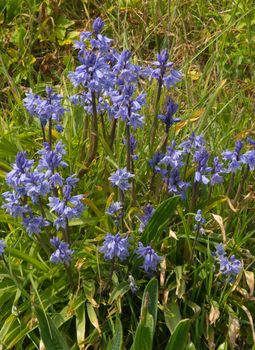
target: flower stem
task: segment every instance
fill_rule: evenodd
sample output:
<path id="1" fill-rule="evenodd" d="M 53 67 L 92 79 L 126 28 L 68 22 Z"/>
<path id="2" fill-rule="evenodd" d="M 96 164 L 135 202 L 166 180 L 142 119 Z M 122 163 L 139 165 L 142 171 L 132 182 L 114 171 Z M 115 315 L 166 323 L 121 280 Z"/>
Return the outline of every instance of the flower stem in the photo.
<path id="1" fill-rule="evenodd" d="M 98 118 L 97 114 L 96 95 L 94 91 L 91 93 L 92 97 L 92 109 L 93 113 L 92 114 L 92 120 L 90 138 L 90 145 L 88 153 L 88 156 L 85 162 L 86 167 L 88 167 L 94 159 L 97 151 L 98 141 Z"/>
<path id="2" fill-rule="evenodd" d="M 162 89 L 162 78 L 160 77 L 158 81 L 157 98 L 156 96 L 155 111 L 154 118 L 151 131 L 150 140 L 151 149 L 153 149 L 154 141 L 155 143 L 155 138 L 157 130 L 158 124 L 158 117 L 159 103 L 161 95 Z"/>
<path id="3" fill-rule="evenodd" d="M 48 141 L 51 149 L 52 147 L 52 119 L 50 116 L 49 121 L 49 126 L 48 137 Z"/>
<path id="4" fill-rule="evenodd" d="M 240 183 L 239 184 L 236 194 L 234 198 L 233 204 L 236 205 L 236 204 L 243 189 L 243 186 L 248 176 L 249 172 L 249 167 L 247 164 L 247 166 L 244 173 Z"/>
<path id="5" fill-rule="evenodd" d="M 110 135 L 110 147 L 112 151 L 113 147 L 116 131 L 117 121 L 119 119 L 114 119 L 112 123 L 112 125 Z"/>
<path id="6" fill-rule="evenodd" d="M 43 138 L 43 142 L 46 142 L 46 138 L 45 129 L 44 125 L 41 123 L 42 134 Z"/>

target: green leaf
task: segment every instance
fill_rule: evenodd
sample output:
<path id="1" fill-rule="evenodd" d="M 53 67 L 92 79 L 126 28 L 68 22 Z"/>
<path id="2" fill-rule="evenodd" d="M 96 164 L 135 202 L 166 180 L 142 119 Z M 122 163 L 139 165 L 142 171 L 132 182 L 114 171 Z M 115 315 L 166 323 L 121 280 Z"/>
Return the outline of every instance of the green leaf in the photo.
<path id="1" fill-rule="evenodd" d="M 172 334 L 174 331 L 174 330 L 181 320 L 181 314 L 179 308 L 178 302 L 176 301 L 172 302 L 172 303 L 165 305 L 163 311 L 164 311 L 165 321 L 167 326 Z"/>
<path id="2" fill-rule="evenodd" d="M 149 222 L 145 228 L 142 234 L 141 241 L 146 244 L 149 244 L 152 240 L 155 241 L 156 237 L 160 238 L 159 237 L 160 232 L 161 233 L 168 223 L 171 217 L 171 215 L 175 209 L 179 201 L 179 197 L 175 196 L 177 197 L 171 197 L 165 201 L 160 204 L 155 211 Z"/>
<path id="3" fill-rule="evenodd" d="M 95 311 L 92 305 L 88 301 L 87 304 L 87 311 L 89 319 L 91 323 L 97 330 L 100 335 L 101 335 L 102 332 L 100 328 L 97 316 Z"/>
<path id="4" fill-rule="evenodd" d="M 139 324 L 136 332 L 135 335 L 134 343 L 132 347 L 132 350 L 152 350 L 153 342 L 153 332 L 152 332 L 154 325 L 153 316 L 146 311 L 143 316 Z"/>
<path id="5" fill-rule="evenodd" d="M 108 303 L 111 304 L 113 301 L 122 296 L 130 289 L 129 284 L 126 282 L 122 282 L 116 286 L 113 290 L 110 296 Z"/>
<path id="6" fill-rule="evenodd" d="M 170 338 L 166 348 L 166 350 L 185 350 L 188 340 L 188 334 L 190 325 L 190 321 L 189 319 L 185 319 L 181 321 L 180 321 Z"/>
<path id="7" fill-rule="evenodd" d="M 144 292 L 142 301 L 140 321 L 135 335 L 132 350 L 151 350 L 153 346 L 153 337 L 155 330 L 157 319 L 157 314 L 158 292 L 158 282 L 156 278 L 152 278 L 147 285 Z"/>
<path id="8" fill-rule="evenodd" d="M 41 308 L 36 306 L 35 311 L 39 324 L 40 333 L 46 350 L 68 350 L 69 348 L 64 339 L 63 336 L 57 328 L 53 322 L 50 317 L 47 316 Z"/>
<path id="9" fill-rule="evenodd" d="M 221 344 L 217 349 L 218 350 L 227 350 L 228 349 L 227 342 L 225 342 Z M 254 350 L 254 349 L 255 348 L 251 349 Z"/>
<path id="10" fill-rule="evenodd" d="M 157 320 L 157 314 L 158 294 L 158 282 L 156 278 L 152 278 L 149 282 L 146 287 L 143 295 L 141 311 L 141 319 L 144 308 L 147 308 L 148 312 L 152 315 L 154 324 L 153 331 L 154 333 L 155 329 Z"/>
<path id="11" fill-rule="evenodd" d="M 78 345 L 84 341 L 85 337 L 86 320 L 85 311 L 85 304 L 83 303 L 80 307 L 76 309 L 76 333 Z"/>
<path id="12" fill-rule="evenodd" d="M 117 317 L 116 319 L 115 330 L 111 346 L 111 350 L 120 350 L 122 349 L 123 337 L 123 331 L 121 322 L 119 318 Z"/>
<path id="13" fill-rule="evenodd" d="M 185 349 L 186 350 L 196 350 L 196 348 L 193 342 L 190 342 Z"/>
<path id="14" fill-rule="evenodd" d="M 32 264 L 33 266 L 38 268 L 39 269 L 44 271 L 47 272 L 49 271 L 49 268 L 47 266 L 36 259 L 32 257 L 27 254 L 20 251 L 14 248 L 8 248 L 7 246 L 6 251 L 7 252 L 8 252 L 13 256 L 20 259 Z"/>

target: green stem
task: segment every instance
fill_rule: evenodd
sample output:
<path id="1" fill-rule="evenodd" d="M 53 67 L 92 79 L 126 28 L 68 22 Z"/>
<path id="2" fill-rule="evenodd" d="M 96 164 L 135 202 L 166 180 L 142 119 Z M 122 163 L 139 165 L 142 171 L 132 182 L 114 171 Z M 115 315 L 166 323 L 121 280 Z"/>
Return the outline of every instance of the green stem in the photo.
<path id="1" fill-rule="evenodd" d="M 88 156 L 85 162 L 86 167 L 88 167 L 94 159 L 97 151 L 98 141 L 98 118 L 97 114 L 96 95 L 94 91 L 92 93 L 92 109 L 93 111 L 92 116 L 92 120 L 90 138 L 90 145 L 88 153 Z"/>
<path id="2" fill-rule="evenodd" d="M 158 121 L 158 115 L 159 103 L 161 95 L 162 89 L 162 79 L 161 77 L 158 81 L 157 98 L 156 96 L 155 111 L 154 118 L 151 131 L 150 140 L 150 145 L 152 150 L 153 150 L 153 146 L 155 141 L 156 131 L 157 133 Z"/>

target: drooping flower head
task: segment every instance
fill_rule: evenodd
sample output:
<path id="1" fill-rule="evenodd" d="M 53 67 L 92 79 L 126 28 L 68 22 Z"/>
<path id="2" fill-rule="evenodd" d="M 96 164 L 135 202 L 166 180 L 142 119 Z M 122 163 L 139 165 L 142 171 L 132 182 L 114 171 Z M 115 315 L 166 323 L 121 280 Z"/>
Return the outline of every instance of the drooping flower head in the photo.
<path id="1" fill-rule="evenodd" d="M 194 231 L 200 233 L 202 235 L 204 235 L 205 234 L 204 225 L 206 222 L 205 218 L 202 215 L 202 211 L 203 210 L 199 209 L 196 214 L 195 217 L 195 222 L 196 222 L 194 226 Z"/>
<path id="2" fill-rule="evenodd" d="M 139 228 L 139 232 L 144 232 L 142 231 L 146 228 L 145 227 L 149 221 L 155 211 L 155 210 L 151 204 L 147 204 L 144 209 L 144 213 L 142 217 L 141 218 L 141 222 Z"/>
<path id="3" fill-rule="evenodd" d="M 217 244 L 216 246 L 216 250 L 214 254 L 220 265 L 220 271 L 224 277 L 225 276 L 228 280 L 228 281 L 232 283 L 240 272 L 242 268 L 242 265 L 240 260 L 236 259 L 235 255 L 231 255 L 230 258 L 228 258 L 224 248 L 223 244 Z"/>
<path id="4" fill-rule="evenodd" d="M 115 186 L 119 188 L 123 191 L 127 191 L 131 186 L 129 182 L 129 179 L 135 176 L 127 171 L 125 167 L 124 169 L 119 169 L 109 177 L 110 183 L 111 181 L 112 186 Z"/>
<path id="5" fill-rule="evenodd" d="M 136 250 L 136 254 L 144 260 L 142 267 L 145 272 L 149 273 L 154 272 L 158 269 L 157 268 L 158 263 L 163 259 L 150 247 L 152 246 L 146 246 L 145 248 L 141 242 L 139 242 L 139 246 Z"/>
<path id="6" fill-rule="evenodd" d="M 70 264 L 72 253 L 73 255 L 73 250 L 70 249 L 69 244 L 63 241 L 62 241 L 57 237 L 53 237 L 50 241 L 53 247 L 54 246 L 56 249 L 56 251 L 51 255 L 50 260 L 53 263 L 57 264 L 62 263 L 67 265 Z"/>
<path id="7" fill-rule="evenodd" d="M 104 254 L 104 258 L 107 260 L 111 260 L 116 257 L 117 257 L 122 261 L 126 259 L 129 255 L 129 251 L 128 250 L 129 246 L 128 237 L 124 238 L 121 237 L 119 233 L 114 236 L 115 235 L 108 234 L 105 236 L 103 245 L 100 249 L 100 252 Z"/>

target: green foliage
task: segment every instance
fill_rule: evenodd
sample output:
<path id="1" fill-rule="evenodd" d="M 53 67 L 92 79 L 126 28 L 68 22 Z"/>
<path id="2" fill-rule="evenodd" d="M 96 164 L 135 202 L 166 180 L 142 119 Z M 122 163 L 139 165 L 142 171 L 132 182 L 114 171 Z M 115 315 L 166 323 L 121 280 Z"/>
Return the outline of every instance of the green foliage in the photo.
<path id="1" fill-rule="evenodd" d="M 209 202 L 202 192 L 197 205 L 202 208 L 208 220 L 205 236 L 196 237 L 193 229 L 195 209 L 185 202 L 184 207 L 178 197 L 167 197 L 165 189 L 156 185 L 154 194 L 149 183 L 150 170 L 147 163 L 151 155 L 147 137 L 154 111 L 155 84 L 148 87 L 149 108 L 145 112 L 146 128 L 136 136 L 141 147 L 137 164 L 137 202 L 129 204 L 127 198 L 127 215 L 124 223 L 129 233 L 134 233 L 135 239 L 130 243 L 133 248 L 139 239 L 146 245 L 151 243 L 163 259 L 157 275 L 151 279 L 139 269 L 140 263 L 134 256 L 128 265 L 104 261 L 98 249 L 106 232 L 113 232 L 115 228 L 105 211 L 112 200 L 118 198 L 107 182 L 110 172 L 125 161 L 125 148 L 122 142 L 123 126 L 118 125 L 116 148 L 109 148 L 109 135 L 99 135 L 98 157 L 92 162 L 78 188 L 84 195 L 85 212 L 81 218 L 70 222 L 70 229 L 75 253 L 71 268 L 76 285 L 74 292 L 70 287 L 65 267 L 50 264 L 47 252 L 35 238 L 27 236 L 19 221 L 7 215 L 0 209 L 0 238 L 8 242 L 4 261 L 0 258 L 0 348 L 6 349 L 29 350 L 38 349 L 43 342 L 46 349 L 130 349 L 134 350 L 159 349 L 176 350 L 254 348 L 254 265 L 255 261 L 254 230 L 254 192 L 251 185 L 236 205 L 232 201 L 240 181 L 238 176 L 226 197 L 227 183 L 218 186 Z M 21 102 L 29 87 L 41 95 L 47 84 L 53 84 L 55 90 L 70 97 L 74 92 L 66 75 L 76 65 L 71 44 L 83 30 L 87 30 L 95 17 L 101 15 L 106 24 L 106 34 L 114 38 L 115 47 L 132 49 L 136 63 L 154 61 L 155 53 L 166 47 L 170 49 L 171 59 L 184 74 L 183 83 L 172 92 L 180 107 L 181 123 L 177 125 L 171 137 L 177 141 L 194 131 L 202 132 L 215 155 L 226 148 L 232 149 L 235 140 L 254 135 L 254 34 L 255 30 L 254 5 L 251 0 L 230 1 L 136 1 L 97 1 L 1 0 L 0 5 L 0 55 L 1 89 L 0 179 L 1 193 L 6 191 L 5 176 L 15 159 L 16 153 L 25 149 L 34 157 L 42 140 L 39 124 L 27 114 Z M 81 157 L 84 111 L 80 106 L 72 107 L 67 98 L 64 103 L 69 110 L 64 121 L 65 131 L 61 137 L 67 148 L 66 160 L 72 172 L 78 172 L 83 166 Z M 235 254 L 241 259 L 244 268 L 234 285 L 225 284 L 211 253 L 224 238 L 228 255 Z M 150 201 L 157 209 L 141 235 L 137 233 L 143 206 Z M 133 295 L 128 281 L 130 271 L 134 271 L 139 290 Z M 186 176 L 191 177 L 196 169 L 188 168 Z M 254 183 L 254 175 L 250 175 L 250 183 Z M 158 145 L 163 141 L 159 132 Z M 49 219 L 53 215 L 46 209 Z M 110 124 L 105 124 L 110 134 Z M 60 138 L 53 134 L 54 141 Z"/>

